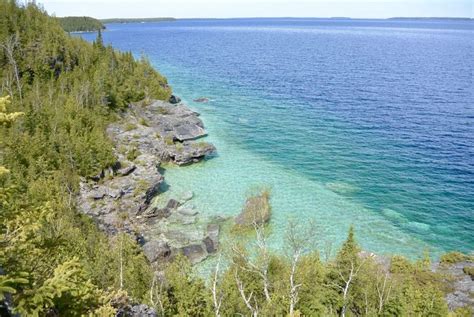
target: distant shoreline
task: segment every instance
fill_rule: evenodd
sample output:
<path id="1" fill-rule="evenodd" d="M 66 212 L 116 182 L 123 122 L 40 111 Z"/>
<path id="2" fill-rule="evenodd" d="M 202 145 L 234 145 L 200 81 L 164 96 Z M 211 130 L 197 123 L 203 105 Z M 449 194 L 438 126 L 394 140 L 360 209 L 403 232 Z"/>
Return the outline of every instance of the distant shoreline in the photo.
<path id="1" fill-rule="evenodd" d="M 139 23 L 160 22 L 172 22 L 177 20 L 177 19 L 170 17 L 163 17 L 159 18 L 117 18 L 99 19 L 102 23 L 106 24 L 111 23 Z"/>
<path id="2" fill-rule="evenodd" d="M 98 20 L 105 24 L 116 23 L 142 23 L 165 22 L 173 22 L 183 20 L 257 20 L 255 19 L 264 20 L 273 20 L 282 19 L 303 20 L 308 19 L 315 20 L 348 20 L 352 21 L 363 20 L 392 21 L 464 21 L 469 22 L 474 20 L 473 18 L 465 17 L 402 17 L 380 18 L 362 18 L 340 17 L 246 17 L 224 18 L 182 18 L 162 17 L 160 18 L 114 18 L 100 19 Z"/>

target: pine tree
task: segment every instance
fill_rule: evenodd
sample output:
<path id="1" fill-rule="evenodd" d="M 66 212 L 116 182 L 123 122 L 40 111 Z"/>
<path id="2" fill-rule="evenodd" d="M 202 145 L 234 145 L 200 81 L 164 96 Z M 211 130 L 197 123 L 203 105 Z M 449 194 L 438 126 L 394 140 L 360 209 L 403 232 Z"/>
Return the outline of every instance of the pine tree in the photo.
<path id="1" fill-rule="evenodd" d="M 9 96 L 5 96 L 7 97 L 0 97 L 0 126 L 5 125 L 3 126 L 7 126 L 14 122 L 17 118 L 25 114 L 21 112 L 19 112 L 7 113 L 7 105 L 11 103 L 10 102 Z M 0 165 L 0 178 L 3 174 L 4 175 L 9 173 L 9 170 L 5 168 L 6 167 Z"/>

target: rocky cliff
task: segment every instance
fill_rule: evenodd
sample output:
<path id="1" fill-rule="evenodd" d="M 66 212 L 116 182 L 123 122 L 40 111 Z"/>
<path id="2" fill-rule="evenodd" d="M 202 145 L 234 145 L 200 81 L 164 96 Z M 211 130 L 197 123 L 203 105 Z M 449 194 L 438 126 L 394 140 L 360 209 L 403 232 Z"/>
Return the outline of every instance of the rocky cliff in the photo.
<path id="1" fill-rule="evenodd" d="M 217 251 L 221 218 L 211 218 L 201 217 L 199 213 L 189 202 L 193 197 L 193 193 L 189 192 L 160 204 L 155 198 L 166 189 L 161 164 L 168 163 L 179 165 L 193 164 L 216 152 L 214 145 L 198 140 L 207 134 L 198 113 L 191 110 L 177 99 L 179 103 L 171 103 L 156 101 L 148 105 L 140 104 L 131 105 L 122 115 L 120 119 L 109 126 L 107 132 L 115 146 L 117 161 L 114 165 L 98 174 L 82 180 L 80 186 L 79 204 L 85 214 L 92 216 L 103 230 L 110 234 L 115 234 L 120 231 L 127 232 L 136 236 L 150 262 L 163 262 L 181 252 L 194 263 L 204 260 L 208 255 Z"/>

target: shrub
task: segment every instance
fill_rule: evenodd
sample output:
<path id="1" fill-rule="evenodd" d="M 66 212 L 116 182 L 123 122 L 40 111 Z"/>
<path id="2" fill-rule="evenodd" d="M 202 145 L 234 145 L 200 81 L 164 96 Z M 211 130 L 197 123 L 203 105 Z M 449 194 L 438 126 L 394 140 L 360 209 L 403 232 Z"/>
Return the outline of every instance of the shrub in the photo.
<path id="1" fill-rule="evenodd" d="M 472 278 L 474 279 L 474 267 L 470 266 L 467 266 L 463 268 L 463 272 L 468 275 Z"/>
<path id="2" fill-rule="evenodd" d="M 409 260 L 402 256 L 393 256 L 391 259 L 390 268 L 390 272 L 393 273 L 413 273 L 415 269 L 413 265 Z"/>
<path id="3" fill-rule="evenodd" d="M 165 144 L 168 145 L 173 145 L 174 143 L 174 138 L 171 136 L 166 136 L 164 139 Z"/>
<path id="4" fill-rule="evenodd" d="M 441 264 L 453 264 L 465 261 L 472 261 L 472 257 L 464 254 L 460 252 L 454 251 L 455 252 L 450 252 L 445 254 L 441 256 L 440 261 Z"/>

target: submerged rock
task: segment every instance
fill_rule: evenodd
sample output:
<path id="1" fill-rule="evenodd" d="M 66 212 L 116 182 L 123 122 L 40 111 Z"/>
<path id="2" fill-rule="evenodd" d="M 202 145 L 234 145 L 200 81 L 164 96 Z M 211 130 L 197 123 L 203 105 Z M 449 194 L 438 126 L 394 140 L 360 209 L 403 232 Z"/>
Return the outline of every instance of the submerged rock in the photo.
<path id="1" fill-rule="evenodd" d="M 192 101 L 199 103 L 206 103 L 210 101 L 209 98 L 204 97 L 200 97 L 200 98 L 195 99 Z"/>
<path id="2" fill-rule="evenodd" d="M 259 225 L 268 223 L 270 219 L 271 215 L 270 196 L 268 191 L 264 191 L 259 194 L 248 198 L 242 211 L 235 219 L 235 224 L 242 227 L 250 227 L 257 223 Z"/>

